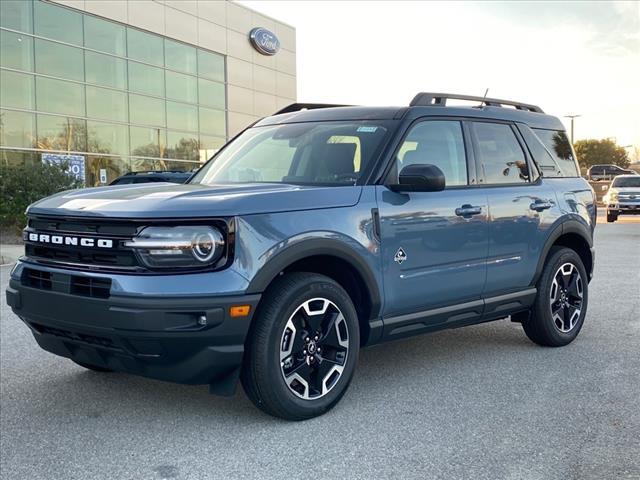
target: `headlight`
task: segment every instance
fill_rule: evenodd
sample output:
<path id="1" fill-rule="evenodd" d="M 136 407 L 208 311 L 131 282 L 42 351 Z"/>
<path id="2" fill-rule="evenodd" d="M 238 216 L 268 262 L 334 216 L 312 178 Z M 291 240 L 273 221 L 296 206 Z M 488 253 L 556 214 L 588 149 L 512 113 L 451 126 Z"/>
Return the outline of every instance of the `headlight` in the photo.
<path id="1" fill-rule="evenodd" d="M 618 197 L 618 192 L 615 190 L 610 190 L 607 195 L 609 201 L 616 201 Z"/>
<path id="2" fill-rule="evenodd" d="M 142 262 L 149 268 L 193 268 L 210 266 L 219 260 L 222 255 L 225 243 L 223 235 L 218 229 L 208 226 L 180 226 L 176 227 L 148 227 L 142 230 L 139 235 L 130 241 L 125 242 L 125 246 L 133 248 Z"/>

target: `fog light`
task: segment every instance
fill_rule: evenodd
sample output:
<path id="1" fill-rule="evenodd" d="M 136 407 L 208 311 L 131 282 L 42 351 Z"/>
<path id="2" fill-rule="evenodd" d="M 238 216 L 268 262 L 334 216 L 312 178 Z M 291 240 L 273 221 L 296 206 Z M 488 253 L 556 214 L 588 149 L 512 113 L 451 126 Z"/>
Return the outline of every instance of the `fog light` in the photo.
<path id="1" fill-rule="evenodd" d="M 198 318 L 197 323 L 202 326 L 206 326 L 207 324 L 207 319 L 206 315 L 200 315 Z"/>

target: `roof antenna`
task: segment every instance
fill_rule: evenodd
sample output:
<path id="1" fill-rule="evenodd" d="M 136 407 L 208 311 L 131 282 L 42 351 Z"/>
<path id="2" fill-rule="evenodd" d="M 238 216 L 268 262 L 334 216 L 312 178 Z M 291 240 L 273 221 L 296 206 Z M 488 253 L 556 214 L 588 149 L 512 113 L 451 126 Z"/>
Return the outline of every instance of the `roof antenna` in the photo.
<path id="1" fill-rule="evenodd" d="M 490 88 L 486 88 L 484 95 L 482 99 L 478 108 L 482 108 L 485 103 L 489 89 Z"/>

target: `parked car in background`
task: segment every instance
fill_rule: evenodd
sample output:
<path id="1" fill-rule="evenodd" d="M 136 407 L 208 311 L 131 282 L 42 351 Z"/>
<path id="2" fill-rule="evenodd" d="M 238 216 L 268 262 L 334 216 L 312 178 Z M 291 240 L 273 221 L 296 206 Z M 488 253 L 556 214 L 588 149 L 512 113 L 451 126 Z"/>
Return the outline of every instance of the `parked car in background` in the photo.
<path id="1" fill-rule="evenodd" d="M 637 175 L 636 171 L 624 169 L 618 165 L 610 164 L 604 164 L 602 165 L 594 165 L 589 168 L 587 172 L 587 179 L 592 181 L 605 180 L 609 180 L 619 175 L 631 174 L 632 175 Z"/>
<path id="2" fill-rule="evenodd" d="M 183 183 L 191 176 L 193 172 L 175 171 L 141 171 L 137 172 L 129 172 L 111 182 L 110 185 L 138 184 L 143 183 L 162 182 L 179 183 Z"/>
<path id="3" fill-rule="evenodd" d="M 608 222 L 615 222 L 620 214 L 640 214 L 640 175 L 634 174 L 628 175 L 621 175 L 614 178 L 606 195 L 604 196 L 603 201 L 606 208 Z"/>

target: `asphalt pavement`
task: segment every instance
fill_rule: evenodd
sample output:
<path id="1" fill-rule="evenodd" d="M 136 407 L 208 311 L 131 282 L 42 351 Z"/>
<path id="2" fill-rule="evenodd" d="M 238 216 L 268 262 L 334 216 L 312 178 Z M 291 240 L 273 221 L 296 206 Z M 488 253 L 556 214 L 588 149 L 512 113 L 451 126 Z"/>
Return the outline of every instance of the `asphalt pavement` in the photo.
<path id="1" fill-rule="evenodd" d="M 125 375 L 93 373 L 39 349 L 28 330 L 7 306 L 2 293 L 0 333 L 0 476 L 4 479 L 54 480 L 93 479 L 334 479 L 573 479 L 577 480 L 640 479 L 640 224 L 598 224 L 596 237 L 597 263 L 585 326 L 575 343 L 560 349 L 542 348 L 530 343 L 518 324 L 501 321 L 409 339 L 362 350 L 354 381 L 339 406 L 323 417 L 300 423 L 289 423 L 266 416 L 254 408 L 241 390 L 231 399 L 209 395 L 206 387 L 182 386 Z M 1 288 L 6 288 L 9 267 L 1 267 Z"/>

